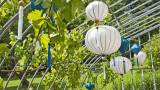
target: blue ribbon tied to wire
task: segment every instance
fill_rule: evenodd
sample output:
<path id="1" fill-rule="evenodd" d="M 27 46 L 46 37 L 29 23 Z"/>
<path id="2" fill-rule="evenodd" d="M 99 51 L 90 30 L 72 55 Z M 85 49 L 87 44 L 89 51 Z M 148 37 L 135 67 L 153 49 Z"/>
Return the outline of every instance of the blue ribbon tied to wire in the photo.
<path id="1" fill-rule="evenodd" d="M 36 4 L 36 0 L 31 0 L 31 9 L 34 10 L 43 10 L 44 11 L 43 3 L 41 2 L 40 2 Z"/>
<path id="2" fill-rule="evenodd" d="M 47 68 L 50 68 L 51 66 L 51 46 L 52 45 L 48 44 L 48 55 L 47 64 Z"/>

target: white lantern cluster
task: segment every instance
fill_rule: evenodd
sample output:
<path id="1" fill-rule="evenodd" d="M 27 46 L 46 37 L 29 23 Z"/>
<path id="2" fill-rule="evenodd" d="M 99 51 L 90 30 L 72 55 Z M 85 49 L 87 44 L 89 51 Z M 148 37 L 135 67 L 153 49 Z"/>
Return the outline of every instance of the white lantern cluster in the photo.
<path id="1" fill-rule="evenodd" d="M 85 44 L 89 51 L 94 52 L 92 53 L 103 55 L 107 55 L 111 54 L 115 52 L 120 48 L 121 44 L 121 37 L 119 31 L 115 28 L 111 26 L 105 25 L 101 25 L 94 27 L 89 30 L 86 34 L 85 39 Z M 86 14 L 89 20 L 96 21 L 102 21 L 107 16 L 108 12 L 108 6 L 104 3 L 100 1 L 92 1 L 86 8 Z M 129 71 L 132 67 L 131 61 L 127 58 L 119 56 L 120 57 L 117 57 L 112 60 L 111 59 L 110 65 L 111 69 L 116 72 L 120 74 L 124 74 Z"/>
<path id="2" fill-rule="evenodd" d="M 101 21 L 105 18 L 108 13 L 108 8 L 106 4 L 100 1 L 95 1 L 91 2 L 86 8 L 86 12 L 85 10 L 87 16 L 89 20 L 96 21 Z"/>
<path id="3" fill-rule="evenodd" d="M 137 61 L 138 65 L 143 65 L 147 56 L 145 52 L 141 51 L 136 55 L 134 55 L 134 56 Z"/>
<path id="4" fill-rule="evenodd" d="M 115 58 L 110 61 L 110 68 L 115 72 L 120 74 L 124 74 L 130 70 L 131 68 L 132 70 L 132 65 L 130 60 L 128 58 L 120 56 L 119 56 Z"/>
<path id="5" fill-rule="evenodd" d="M 101 25 L 101 26 L 91 28 L 87 33 L 85 37 L 85 44 L 88 49 L 92 52 L 97 54 L 104 55 L 110 54 L 115 52 L 120 48 L 121 42 L 121 38 L 120 34 L 117 29 L 116 29 L 113 27 L 105 25 Z"/>
<path id="6" fill-rule="evenodd" d="M 104 55 L 111 54 L 115 52 L 120 48 L 121 42 L 121 38 L 120 34 L 117 29 L 116 29 L 113 27 L 105 25 L 99 25 L 101 26 L 97 26 L 90 29 L 87 33 L 85 37 L 85 44 L 89 51 L 90 51 L 96 54 Z M 100 1 L 94 1 L 90 3 L 86 8 L 86 14 L 89 19 L 95 21 L 101 21 L 105 18 L 108 13 L 108 6 L 104 3 Z"/>

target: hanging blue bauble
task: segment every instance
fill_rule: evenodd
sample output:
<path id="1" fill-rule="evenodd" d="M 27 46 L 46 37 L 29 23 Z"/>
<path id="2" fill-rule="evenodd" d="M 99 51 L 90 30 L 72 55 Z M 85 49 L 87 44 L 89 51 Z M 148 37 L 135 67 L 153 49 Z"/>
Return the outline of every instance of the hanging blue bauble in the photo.
<path id="1" fill-rule="evenodd" d="M 138 52 L 139 52 L 141 48 L 140 45 L 136 44 L 133 44 L 131 48 L 131 52 L 132 52 L 136 54 L 138 54 Z"/>
<path id="2" fill-rule="evenodd" d="M 44 7 L 43 6 L 41 1 L 38 5 L 35 5 L 36 0 L 31 0 L 31 9 L 34 10 L 40 10 L 45 11 Z"/>
<path id="3" fill-rule="evenodd" d="M 50 51 L 51 47 L 49 43 L 48 45 L 48 55 L 47 64 L 47 68 L 50 68 L 51 66 L 51 49 Z"/>
<path id="4" fill-rule="evenodd" d="M 94 84 L 90 82 L 89 82 L 85 84 L 85 87 L 89 90 L 93 90 L 94 86 Z"/>
<path id="5" fill-rule="evenodd" d="M 127 39 L 123 38 L 121 40 L 121 45 L 119 49 L 119 51 L 123 54 L 128 50 L 129 46 L 129 41 Z"/>

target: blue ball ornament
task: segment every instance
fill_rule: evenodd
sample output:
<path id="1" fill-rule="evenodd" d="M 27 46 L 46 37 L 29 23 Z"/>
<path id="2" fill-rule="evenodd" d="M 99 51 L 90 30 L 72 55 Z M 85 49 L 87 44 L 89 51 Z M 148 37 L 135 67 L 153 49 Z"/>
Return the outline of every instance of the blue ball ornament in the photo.
<path id="1" fill-rule="evenodd" d="M 139 52 L 141 48 L 140 45 L 136 44 L 133 44 L 131 48 L 131 52 L 135 53 L 133 54 L 138 54 L 138 52 Z"/>
<path id="2" fill-rule="evenodd" d="M 85 87 L 89 90 L 93 90 L 94 86 L 94 84 L 90 82 L 89 82 L 85 84 Z"/>
<path id="3" fill-rule="evenodd" d="M 121 45 L 119 49 L 119 51 L 123 54 L 127 51 L 129 47 L 129 43 L 128 39 L 122 38 L 121 41 Z"/>

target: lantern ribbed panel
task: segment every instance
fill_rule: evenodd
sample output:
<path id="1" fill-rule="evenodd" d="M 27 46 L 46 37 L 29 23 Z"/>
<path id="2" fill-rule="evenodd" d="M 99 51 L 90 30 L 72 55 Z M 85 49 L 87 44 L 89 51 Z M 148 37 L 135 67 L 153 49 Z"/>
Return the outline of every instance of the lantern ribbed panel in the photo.
<path id="1" fill-rule="evenodd" d="M 115 52 L 120 48 L 121 42 L 121 37 L 119 32 L 114 28 L 110 26 L 103 25 L 103 26 L 94 27 L 89 30 L 86 35 L 85 40 L 85 44 L 88 49 L 92 52 L 98 54 L 104 54 L 102 55 L 110 54 Z"/>
<path id="2" fill-rule="evenodd" d="M 106 4 L 100 1 L 95 1 L 91 2 L 86 8 L 86 12 L 85 10 L 87 16 L 89 20 L 91 20 L 95 21 L 96 20 L 101 21 L 105 18 L 108 13 L 108 8 Z"/>
<path id="3" fill-rule="evenodd" d="M 129 71 L 132 67 L 131 61 L 127 58 L 125 57 L 119 56 L 115 58 L 110 61 L 110 68 L 115 72 L 120 74 L 124 74 Z M 124 70 L 124 68 L 125 68 L 125 69 Z"/>
<path id="4" fill-rule="evenodd" d="M 138 63 L 139 65 L 143 65 L 145 60 L 147 56 L 145 52 L 140 51 L 137 56 Z"/>

